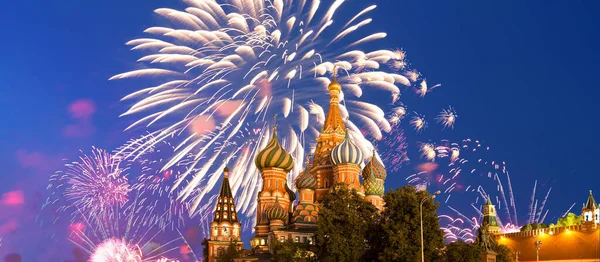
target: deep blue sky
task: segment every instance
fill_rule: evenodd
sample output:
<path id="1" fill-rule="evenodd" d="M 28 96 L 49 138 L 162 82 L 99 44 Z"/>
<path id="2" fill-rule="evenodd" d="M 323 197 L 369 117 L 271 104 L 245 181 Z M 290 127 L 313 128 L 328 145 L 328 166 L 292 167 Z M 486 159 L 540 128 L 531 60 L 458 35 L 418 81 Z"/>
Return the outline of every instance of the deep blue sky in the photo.
<path id="1" fill-rule="evenodd" d="M 600 4 L 596 1 L 416 1 L 387 0 L 375 2 L 379 5 L 373 15 L 374 25 L 370 28 L 388 32 L 388 40 L 377 42 L 385 48 L 404 48 L 412 65 L 424 74 L 431 83 L 443 83 L 425 100 L 435 105 L 434 110 L 451 105 L 458 111 L 459 117 L 454 132 L 444 132 L 431 137 L 458 139 L 469 137 L 484 140 L 494 148 L 498 159 L 506 160 L 510 169 L 518 199 L 527 202 L 534 179 L 554 188 L 549 209 L 564 211 L 575 201 L 577 211 L 596 181 L 596 150 L 600 145 L 595 135 L 599 93 L 595 77 L 600 68 L 600 41 L 597 14 Z M 124 42 L 143 35 L 142 30 L 160 23 L 153 10 L 160 7 L 180 7 L 177 1 L 116 0 L 94 1 L 34 1 L 7 1 L 0 12 L 0 22 L 3 26 L 0 48 L 0 109 L 2 113 L 0 156 L 3 160 L 3 181 L 0 185 L 0 193 L 22 189 L 26 190 L 26 201 L 35 210 L 35 205 L 27 197 L 41 189 L 46 182 L 44 176 L 59 164 L 62 157 L 73 157 L 80 148 L 87 149 L 92 145 L 107 148 L 118 146 L 128 137 L 120 132 L 127 124 L 116 117 L 125 110 L 118 100 L 132 89 L 107 80 L 112 75 L 133 69 L 139 55 L 128 51 Z M 72 119 L 67 110 L 69 105 L 79 99 L 92 100 L 96 108 L 95 114 L 84 120 Z M 91 135 L 80 138 L 65 137 L 64 130 L 68 125 L 85 125 Z M 402 178 L 387 184 L 388 188 L 401 185 Z"/>

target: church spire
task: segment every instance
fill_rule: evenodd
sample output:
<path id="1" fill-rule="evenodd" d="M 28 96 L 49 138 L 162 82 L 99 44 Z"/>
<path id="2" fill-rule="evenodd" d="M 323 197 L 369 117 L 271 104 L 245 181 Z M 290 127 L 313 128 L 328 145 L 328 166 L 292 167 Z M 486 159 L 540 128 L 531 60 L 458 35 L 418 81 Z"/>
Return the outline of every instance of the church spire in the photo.
<path id="1" fill-rule="evenodd" d="M 229 170 L 226 166 L 223 171 L 223 180 L 219 195 L 218 197 L 216 209 L 214 215 L 214 222 L 220 223 L 226 221 L 230 223 L 238 222 L 237 215 L 233 198 L 228 177 L 229 173 Z"/>
<path id="2" fill-rule="evenodd" d="M 334 66 L 333 73 L 333 79 L 328 86 L 328 90 L 330 95 L 330 103 L 329 110 L 326 117 L 322 133 L 332 133 L 336 132 L 342 134 L 344 133 L 345 127 L 344 123 L 339 107 L 339 97 L 342 89 L 340 84 L 337 81 L 337 66 Z"/>
<path id="3" fill-rule="evenodd" d="M 590 209 L 593 210 L 597 208 L 597 204 L 592 194 L 592 192 L 590 189 L 588 199 L 585 206 L 586 209 Z"/>

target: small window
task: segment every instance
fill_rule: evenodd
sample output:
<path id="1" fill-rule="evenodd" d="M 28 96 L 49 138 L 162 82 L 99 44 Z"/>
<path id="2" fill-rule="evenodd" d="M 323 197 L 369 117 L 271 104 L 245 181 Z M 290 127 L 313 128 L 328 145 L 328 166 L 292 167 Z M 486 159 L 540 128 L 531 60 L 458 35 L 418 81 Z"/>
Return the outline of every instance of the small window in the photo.
<path id="1" fill-rule="evenodd" d="M 285 236 L 280 236 L 280 240 L 279 238 L 280 242 L 284 242 L 285 240 Z"/>
<path id="2" fill-rule="evenodd" d="M 298 243 L 299 242 L 299 238 L 297 235 L 294 240 L 295 243 Z"/>
<path id="3" fill-rule="evenodd" d="M 308 239 L 305 235 L 303 238 L 303 243 L 308 243 Z"/>

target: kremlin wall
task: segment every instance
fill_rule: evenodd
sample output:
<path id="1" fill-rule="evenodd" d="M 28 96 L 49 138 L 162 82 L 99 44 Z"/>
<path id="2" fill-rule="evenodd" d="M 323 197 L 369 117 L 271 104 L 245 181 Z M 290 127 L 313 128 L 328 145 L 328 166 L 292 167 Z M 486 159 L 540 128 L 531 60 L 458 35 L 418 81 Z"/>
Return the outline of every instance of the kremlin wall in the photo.
<path id="1" fill-rule="evenodd" d="M 507 233 L 492 232 L 496 243 L 508 246 L 518 259 L 517 261 L 565 261 L 600 262 L 600 208 L 596 203 L 590 190 L 589 198 L 582 209 L 582 220 L 580 224 L 576 225 L 538 229 L 519 232 Z M 487 221 L 485 215 L 483 224 L 491 223 L 493 229 L 495 218 Z M 536 248 L 536 242 L 540 243 Z M 493 212 L 493 204 L 491 208 Z"/>

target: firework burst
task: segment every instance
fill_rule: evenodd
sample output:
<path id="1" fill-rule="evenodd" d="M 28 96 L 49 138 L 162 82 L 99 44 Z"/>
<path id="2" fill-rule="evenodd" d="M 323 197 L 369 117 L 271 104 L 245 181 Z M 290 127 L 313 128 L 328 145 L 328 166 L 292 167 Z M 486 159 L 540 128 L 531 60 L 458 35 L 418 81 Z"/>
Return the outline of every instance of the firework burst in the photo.
<path id="1" fill-rule="evenodd" d="M 466 139 L 457 144 L 443 139 L 440 143 L 425 143 L 421 145 L 420 154 L 427 162 L 416 165 L 416 172 L 405 179 L 410 184 L 420 186 L 429 190 L 441 190 L 443 194 L 440 221 L 448 241 L 458 240 L 473 241 L 473 231 L 479 227 L 478 222 L 483 215 L 481 210 L 487 199 L 491 198 L 498 211 L 498 221 L 502 232 L 514 232 L 520 229 L 518 215 L 517 204 L 514 197 L 510 175 L 504 161 L 494 160 L 490 148 L 477 140 Z M 536 192 L 537 188 L 537 180 L 533 188 L 527 220 L 523 223 L 543 223 L 549 211 L 546 207 L 546 203 L 550 195 L 551 187 L 539 200 Z M 457 208 L 457 204 L 464 208 L 464 203 L 470 203 L 470 207 L 466 209 Z"/>
<path id="2" fill-rule="evenodd" d="M 383 110 L 365 97 L 376 97 L 379 103 L 397 103 L 402 88 L 424 95 L 430 89 L 417 71 L 408 68 L 403 50 L 382 50 L 363 51 L 364 44 L 385 38 L 387 34 L 383 32 L 365 33 L 372 20 L 366 16 L 375 9 L 375 5 L 368 6 L 353 16 L 341 16 L 336 12 L 346 7 L 343 0 L 327 5 L 316 0 L 300 1 L 285 0 L 273 1 L 227 1 L 221 5 L 211 1 L 190 1 L 184 1 L 190 6 L 181 11 L 165 8 L 154 11 L 171 23 L 172 27 L 151 27 L 144 31 L 150 36 L 126 42 L 134 49 L 148 54 L 137 60 L 147 68 L 115 75 L 111 80 L 154 76 L 163 80 L 155 86 L 139 90 L 124 97 L 124 101 L 132 101 L 133 105 L 123 116 L 144 114 L 127 129 L 144 128 L 152 133 L 124 150 L 135 157 L 144 153 L 144 149 L 176 136 L 175 153 L 159 171 L 164 172 L 192 153 L 194 170 L 182 174 L 170 189 L 173 193 L 179 188 L 178 198 L 191 199 L 199 184 L 204 183 L 191 208 L 193 213 L 216 183 L 221 170 L 228 160 L 233 173 L 233 190 L 239 199 L 253 199 L 258 189 L 257 171 L 252 162 L 255 153 L 266 144 L 270 130 L 264 120 L 279 112 L 279 132 L 283 144 L 299 163 L 303 162 L 306 143 L 313 141 L 323 123 L 328 102 L 327 87 L 336 65 L 340 72 L 338 79 L 343 88 L 340 109 L 344 117 L 351 116 L 347 124 L 364 153 L 370 155 L 372 146 L 364 136 L 380 139 L 392 129 Z M 242 213 L 253 214 L 256 208 L 254 201 L 244 200 L 239 206 Z M 239 140 L 243 128 L 254 130 L 250 139 Z M 298 164 L 288 178 L 291 182 L 302 167 Z M 373 94 L 364 97 L 365 91 Z M 420 81 L 420 88 L 413 88 Z"/>
<path id="3" fill-rule="evenodd" d="M 59 171 L 51 175 L 49 188 L 53 188 L 59 191 L 57 198 L 62 197 L 68 203 L 65 209 L 73 207 L 73 210 L 80 210 L 84 212 L 96 213 L 101 212 L 123 204 L 127 202 L 131 188 L 126 172 L 127 170 L 121 166 L 121 161 L 103 149 L 93 148 L 91 154 L 82 153 L 78 160 L 71 163 L 67 163 L 64 170 Z"/>
<path id="4" fill-rule="evenodd" d="M 139 200 L 139 194 L 134 199 L 125 205 L 100 213 L 94 214 L 82 213 L 74 219 L 70 226 L 71 234 L 69 240 L 89 254 L 91 262 L 135 262 L 168 261 L 166 255 L 175 256 L 174 251 L 179 250 L 179 245 L 186 245 L 183 236 L 174 239 L 161 241 L 165 235 L 165 229 L 149 223 L 145 218 L 149 212 Z"/>

